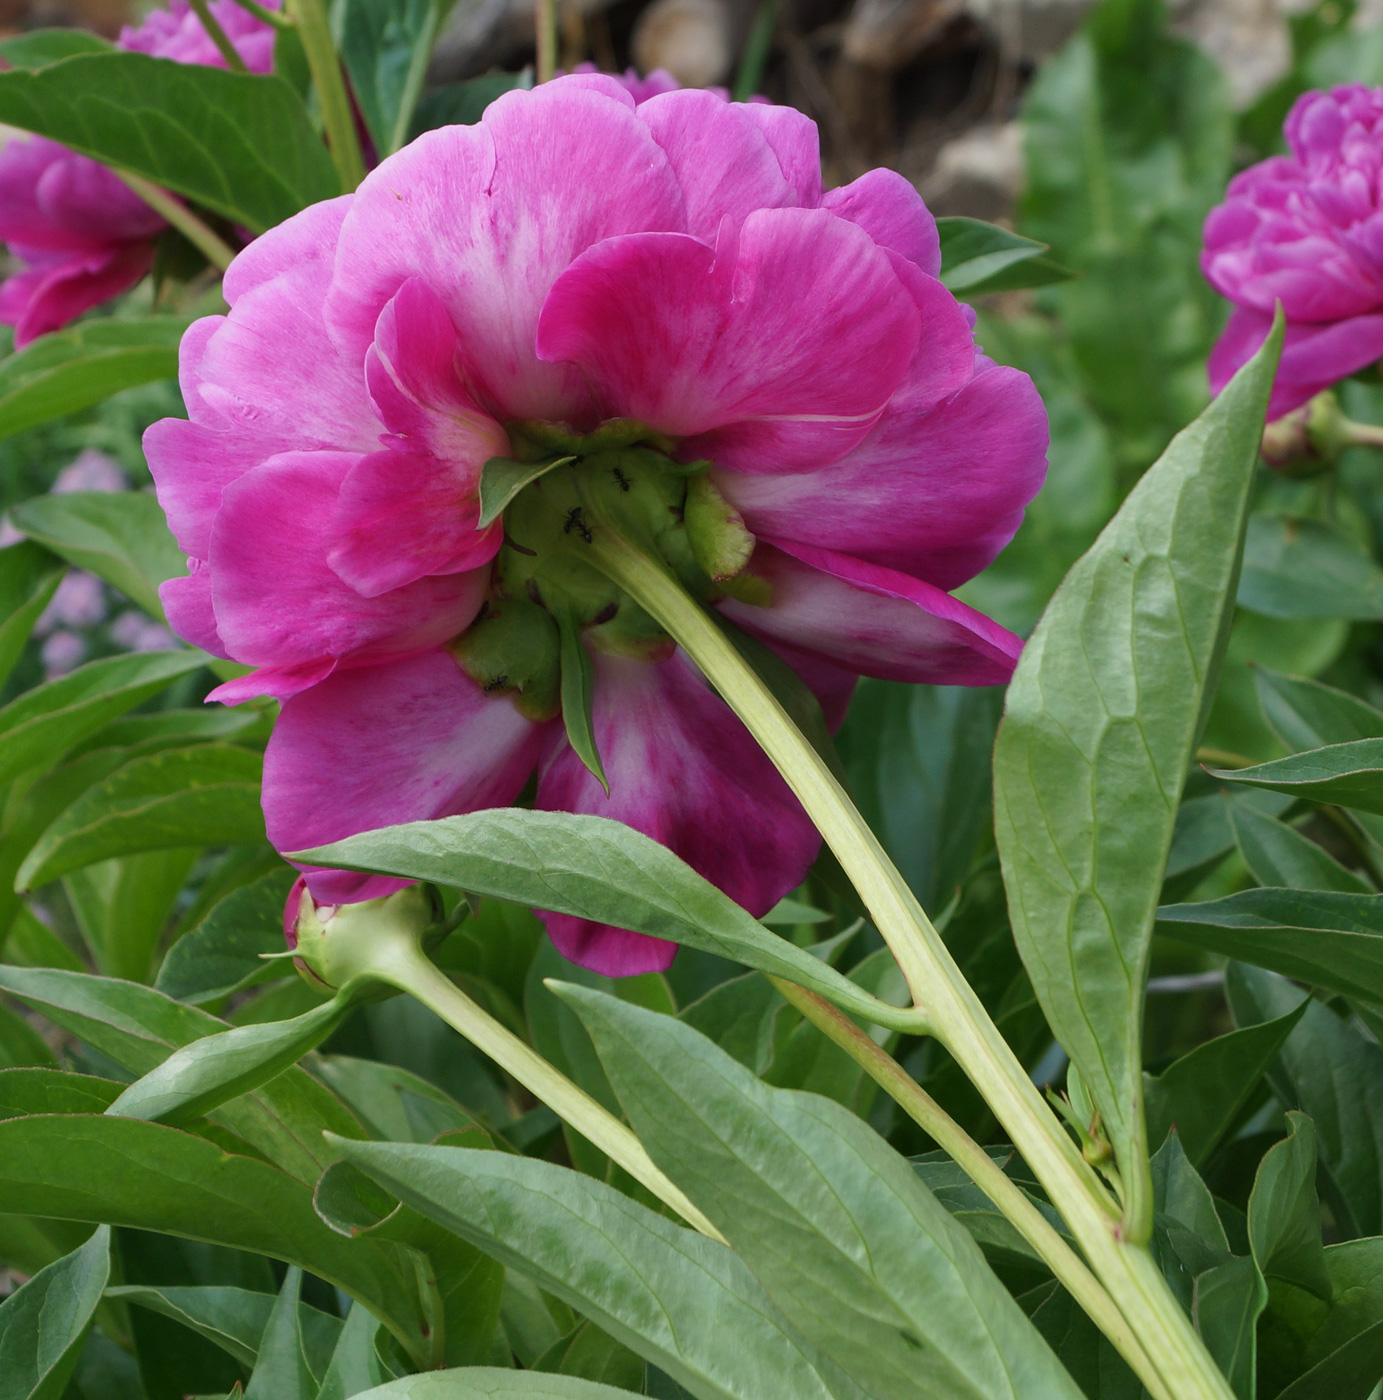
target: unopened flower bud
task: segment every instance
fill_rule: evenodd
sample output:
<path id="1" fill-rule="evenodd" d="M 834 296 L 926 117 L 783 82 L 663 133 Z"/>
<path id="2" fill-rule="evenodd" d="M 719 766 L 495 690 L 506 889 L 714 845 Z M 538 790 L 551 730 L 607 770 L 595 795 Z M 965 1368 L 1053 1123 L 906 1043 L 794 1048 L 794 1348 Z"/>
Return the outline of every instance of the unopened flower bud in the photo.
<path id="1" fill-rule="evenodd" d="M 1331 469 L 1340 453 L 1349 443 L 1347 424 L 1334 393 L 1327 391 L 1314 396 L 1308 403 L 1267 425 L 1262 439 L 1261 452 L 1265 461 L 1276 470 L 1289 477 L 1307 478 L 1319 475 Z"/>

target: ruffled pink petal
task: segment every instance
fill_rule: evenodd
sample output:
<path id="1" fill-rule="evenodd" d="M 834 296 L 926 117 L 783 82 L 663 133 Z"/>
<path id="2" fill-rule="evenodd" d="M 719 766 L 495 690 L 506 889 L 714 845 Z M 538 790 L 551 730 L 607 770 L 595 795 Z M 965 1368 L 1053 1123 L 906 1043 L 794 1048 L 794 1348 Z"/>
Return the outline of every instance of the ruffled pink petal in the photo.
<path id="1" fill-rule="evenodd" d="M 748 119 L 758 127 L 776 156 L 784 176 L 797 195 L 796 203 L 802 208 L 817 208 L 823 201 L 819 134 L 815 122 L 791 106 L 752 101 L 741 106 Z"/>
<path id="2" fill-rule="evenodd" d="M 1323 325 L 1289 322 L 1267 415 L 1270 422 L 1305 403 L 1316 394 L 1383 357 L 1383 314 L 1374 314 Z M 1272 325 L 1271 315 L 1240 306 L 1233 314 L 1209 358 L 1208 369 L 1212 394 L 1217 394 L 1262 345 Z"/>
<path id="3" fill-rule="evenodd" d="M 8 279 L 0 296 L 0 321 L 15 325 L 14 346 L 19 350 L 39 336 L 61 328 L 85 312 L 135 286 L 148 273 L 153 261 L 153 243 L 120 244 L 98 253 L 67 256 L 55 265 L 47 262 L 30 272 Z"/>
<path id="4" fill-rule="evenodd" d="M 222 431 L 188 420 L 167 418 L 156 421 L 144 432 L 143 449 L 155 482 L 157 497 L 180 549 L 192 557 L 205 558 L 210 551 L 211 531 L 224 487 L 274 454 L 256 434 Z M 184 344 L 196 329 L 196 324 L 184 335 Z"/>
<path id="5" fill-rule="evenodd" d="M 581 251 L 610 236 L 645 230 L 681 230 L 686 224 L 681 192 L 666 158 L 621 87 L 599 75 L 575 75 L 498 98 L 478 125 L 446 127 L 424 135 L 384 163 L 361 183 L 343 228 L 328 312 L 337 343 L 351 362 L 360 363 L 372 342 L 379 313 L 409 277 L 419 277 L 438 294 L 456 327 L 472 382 L 487 408 L 503 422 L 515 417 L 580 419 L 588 399 L 578 374 L 568 368 L 538 363 L 532 349 L 540 309 L 553 281 Z"/>
<path id="6" fill-rule="evenodd" d="M 193 645 L 213 655 L 224 659 L 227 655 L 218 631 L 213 608 L 210 577 L 203 561 L 192 558 L 189 562 L 190 574 L 185 577 L 176 577 L 161 584 L 158 591 L 168 624 L 176 634 Z"/>
<path id="7" fill-rule="evenodd" d="M 864 228 L 879 245 L 897 252 L 931 277 L 939 277 L 941 262 L 939 236 L 935 220 L 912 184 L 897 172 L 877 167 L 849 184 L 826 192 L 820 206 Z"/>
<path id="8" fill-rule="evenodd" d="M 283 453 L 226 486 L 213 529 L 210 559 L 214 605 L 220 635 L 233 658 L 255 666 L 294 667 L 328 657 L 360 659 L 405 654 L 435 646 L 462 631 L 480 609 L 489 570 L 426 578 L 374 598 L 364 598 L 344 584 L 325 559 L 340 484 L 358 459 L 347 453 Z"/>
<path id="9" fill-rule="evenodd" d="M 639 105 L 639 115 L 664 151 L 680 185 L 685 202 L 688 233 L 713 245 L 723 217 L 739 224 L 756 209 L 796 206 L 800 201 L 796 190 L 790 185 L 772 148 L 744 105 L 728 103 L 708 90 L 682 89 L 649 99 Z"/>
<path id="10" fill-rule="evenodd" d="M 513 803 L 537 762 L 544 729 L 523 718 L 507 699 L 487 697 L 445 653 L 435 651 L 403 661 L 342 671 L 286 702 L 265 755 L 263 798 L 269 840 L 282 852 L 304 850 L 362 832 L 409 821 L 434 819 Z M 408 881 L 307 867 L 309 889 L 320 902 L 352 902 L 389 893 Z"/>
<path id="11" fill-rule="evenodd" d="M 592 814 L 620 820 L 661 842 L 757 917 L 803 880 L 821 839 L 786 784 L 729 707 L 711 689 L 694 666 L 681 652 L 662 664 L 595 654 L 594 730 L 611 791 L 608 797 L 555 728 L 540 770 L 536 808 Z M 622 976 L 667 969 L 677 949 L 673 943 L 563 915 L 540 913 L 558 950 L 570 960 L 605 975 Z"/>
<path id="12" fill-rule="evenodd" d="M 283 701 L 323 681 L 338 668 L 335 658 L 325 657 L 298 666 L 284 667 L 260 667 L 246 675 L 231 679 L 209 692 L 205 701 L 235 705 L 251 699 L 267 696 Z"/>
<path id="13" fill-rule="evenodd" d="M 917 407 L 907 390 L 895 397 L 871 435 L 847 457 L 813 472 L 787 475 L 747 475 L 716 471 L 716 482 L 755 534 L 829 549 L 907 573 L 945 590 L 953 589 L 986 567 L 1015 533 L 1025 508 L 1045 480 L 1048 426 L 1044 405 L 1028 376 L 1010 368 L 990 368 L 977 375 L 960 392 L 929 409 Z"/>
<path id="14" fill-rule="evenodd" d="M 757 607 L 726 598 L 716 606 L 747 632 L 811 652 L 839 667 L 878 678 L 930 684 L 991 685 L 1007 682 L 1022 647 L 1021 639 L 948 594 L 915 578 L 843 555 L 808 546 L 761 540 L 749 565 L 751 572 L 768 580 L 773 593 L 770 606 Z"/>
<path id="15" fill-rule="evenodd" d="M 921 316 L 886 254 L 861 229 L 822 210 L 781 209 L 756 212 L 715 251 L 686 235 L 648 234 L 608 240 L 583 255 L 555 283 L 539 322 L 537 352 L 546 361 L 572 360 L 586 372 L 608 414 L 634 417 L 684 441 L 683 451 L 744 471 L 783 471 L 820 465 L 842 455 L 866 435 L 902 379 L 919 340 Z"/>

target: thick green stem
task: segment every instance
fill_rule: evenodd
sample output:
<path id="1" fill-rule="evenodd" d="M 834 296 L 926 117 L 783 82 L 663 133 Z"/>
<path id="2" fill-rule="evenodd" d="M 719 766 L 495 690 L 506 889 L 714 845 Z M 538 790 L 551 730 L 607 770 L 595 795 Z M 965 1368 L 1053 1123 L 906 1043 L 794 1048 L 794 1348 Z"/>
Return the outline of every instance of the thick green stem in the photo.
<path id="1" fill-rule="evenodd" d="M 540 84 L 551 79 L 554 75 L 557 63 L 558 37 L 557 0 L 536 0 L 535 10 L 536 42 L 536 81 Z"/>
<path id="2" fill-rule="evenodd" d="M 934 1032 L 974 1082 L 1068 1224 L 1091 1265 L 1160 1372 L 1167 1390 L 1179 1400 L 1233 1400 L 1233 1394 L 1145 1248 L 1120 1239 L 1120 1210 L 1045 1103 L 906 884 L 834 776 L 772 694 L 707 615 L 662 566 L 635 547 L 593 509 L 592 562 L 640 604 L 682 646 L 740 718 L 786 780 L 851 879 L 893 953 L 918 1006 L 926 1012 Z"/>
<path id="3" fill-rule="evenodd" d="M 321 0 L 291 0 L 292 15 L 297 26 L 318 98 L 330 152 L 345 193 L 353 192 L 364 177 L 365 171 L 353 113 L 330 30 L 326 9 Z"/>
<path id="4" fill-rule="evenodd" d="M 1175 1400 L 1105 1289 L 1031 1200 L 980 1145 L 925 1092 L 898 1063 L 846 1015 L 817 994 L 772 975 L 769 979 L 789 1003 L 839 1046 L 969 1175 L 1017 1230 L 1122 1355 L 1156 1400 Z"/>
<path id="5" fill-rule="evenodd" d="M 180 232 L 219 269 L 226 271 L 235 256 L 235 251 L 184 204 L 160 187 L 138 175 L 116 168 L 114 172 L 127 186 Z"/>
<path id="6" fill-rule="evenodd" d="M 444 1020 L 656 1196 L 670 1206 L 698 1231 L 723 1242 L 719 1232 L 653 1162 L 632 1130 L 464 994 L 425 957 L 411 938 L 383 937 L 360 963 L 359 974 L 373 977 L 410 994 Z"/>
<path id="7" fill-rule="evenodd" d="M 230 71 L 243 73 L 248 72 L 247 66 L 220 24 L 211 13 L 208 0 L 190 0 L 191 6 L 201 23 L 203 28 L 224 59 Z"/>

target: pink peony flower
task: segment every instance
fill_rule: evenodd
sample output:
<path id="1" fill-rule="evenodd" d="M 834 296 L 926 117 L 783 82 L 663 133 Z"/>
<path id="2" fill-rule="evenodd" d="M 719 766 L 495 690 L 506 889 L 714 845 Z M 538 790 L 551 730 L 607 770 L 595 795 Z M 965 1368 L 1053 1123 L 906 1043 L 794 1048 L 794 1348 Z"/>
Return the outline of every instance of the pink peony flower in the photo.
<path id="1" fill-rule="evenodd" d="M 1270 158 L 1242 172 L 1229 183 L 1227 201 L 1210 212 L 1205 225 L 1202 270 L 1215 289 L 1235 303 L 1235 310 L 1209 361 L 1211 388 L 1216 394 L 1263 343 L 1279 300 L 1287 321 L 1284 350 L 1269 411 L 1270 420 L 1298 407 L 1323 389 L 1383 357 L 1383 89 L 1352 85 L 1302 95 L 1293 107 L 1283 128 L 1292 156 Z"/>
<path id="2" fill-rule="evenodd" d="M 0 146 L 0 239 L 25 266 L 0 284 L 0 323 L 14 326 L 16 348 L 64 325 L 91 308 L 134 287 L 152 266 L 155 239 L 166 227 L 165 221 L 105 166 L 43 137 L 16 137 Z M 138 28 L 124 28 L 117 46 L 179 61 L 225 67 L 223 60 L 185 0 L 171 0 L 170 9 L 154 11 Z M 273 30 L 229 0 L 214 0 L 212 10 L 253 72 L 268 72 L 272 66 Z"/>
<path id="3" fill-rule="evenodd" d="M 191 571 L 161 590 L 171 625 L 195 644 L 260 669 L 214 693 L 227 702 L 269 692 L 285 702 L 265 759 L 264 803 L 270 840 L 289 853 L 378 827 L 513 803 L 536 773 L 535 806 L 615 817 L 663 842 L 757 916 L 801 881 L 819 846 L 814 827 L 738 719 L 653 621 L 582 561 L 592 499 L 649 540 L 698 594 L 793 665 L 838 721 L 859 673 L 913 681 L 992 685 L 1010 676 L 1020 641 L 946 592 L 985 566 L 1012 535 L 1045 474 L 1046 415 L 1030 380 L 977 354 L 968 313 L 940 284 L 936 225 L 910 184 L 884 169 L 824 194 L 815 125 L 791 108 L 729 103 L 704 91 L 674 91 L 641 103 L 606 75 L 574 75 L 496 100 L 478 125 L 434 130 L 384 162 L 353 194 L 309 208 L 242 251 L 224 280 L 230 315 L 197 321 L 183 339 L 180 375 L 189 418 L 155 423 L 144 439 L 158 492 Z M 593 728 L 609 785 L 608 796 L 567 742 L 557 697 L 558 616 L 580 628 L 593 664 Z M 661 941 L 548 913 L 546 927 L 567 958 L 616 976 L 666 967 L 676 949 Z M 478 479 L 489 458 L 577 456 L 524 489 L 493 526 L 478 529 Z M 319 869 L 306 872 L 315 899 L 337 904 L 382 895 L 403 882 Z M 702 562 L 708 541 L 734 556 L 713 581 Z"/>

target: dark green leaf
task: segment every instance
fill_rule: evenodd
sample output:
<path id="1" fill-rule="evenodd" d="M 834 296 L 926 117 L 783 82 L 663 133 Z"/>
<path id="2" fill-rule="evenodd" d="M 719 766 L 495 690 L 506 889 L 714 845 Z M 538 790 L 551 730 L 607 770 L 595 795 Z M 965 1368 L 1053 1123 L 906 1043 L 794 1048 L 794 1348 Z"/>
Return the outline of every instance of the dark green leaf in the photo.
<path id="1" fill-rule="evenodd" d="M 177 377 L 177 348 L 188 323 L 180 317 L 157 316 L 137 320 L 97 319 L 42 336 L 0 362 L 0 439 L 95 405 L 121 391 L 139 385 Z"/>
<path id="2" fill-rule="evenodd" d="M 482 528 L 495 521 L 523 488 L 555 468 L 575 460 L 569 456 L 548 461 L 526 462 L 500 457 L 491 458 L 483 465 L 479 486 L 480 512 L 477 526 Z"/>
<path id="3" fill-rule="evenodd" d="M 1248 784 L 1323 803 L 1331 803 L 1375 814 L 1383 814 L 1383 739 L 1363 739 L 1312 750 L 1247 768 L 1234 770 L 1208 770 L 1220 781 Z"/>
<path id="4" fill-rule="evenodd" d="M 426 131 L 453 124 L 473 124 L 479 121 L 489 104 L 504 93 L 516 89 L 531 89 L 534 84 L 533 68 L 528 67 L 517 73 L 495 72 L 465 81 L 447 84 L 425 92 L 415 109 L 409 133 L 410 140 Z"/>
<path id="5" fill-rule="evenodd" d="M 858 1390 L 834 1372 L 823 1374 L 810 1346 L 787 1328 L 745 1265 L 728 1248 L 661 1218 L 605 1184 L 545 1162 L 505 1154 L 441 1147 L 342 1141 L 339 1150 L 406 1203 L 531 1278 L 673 1377 L 699 1400 L 808 1400 L 812 1397 L 855 1397 Z"/>
<path id="6" fill-rule="evenodd" d="M 359 1400 L 628 1400 L 629 1391 L 573 1377 L 530 1371 L 475 1367 L 436 1372 L 399 1379 L 359 1395 Z"/>
<path id="7" fill-rule="evenodd" d="M 584 1322 L 569 1338 L 564 1338 L 534 1363 L 535 1370 L 577 1377 L 614 1386 L 622 1391 L 640 1393 L 644 1390 L 645 1364 L 636 1354 L 589 1322 Z"/>
<path id="8" fill-rule="evenodd" d="M 1164 906 L 1157 911 L 1159 934 L 1338 992 L 1374 1001 L 1383 1001 L 1383 905 L 1378 896 L 1284 889 L 1252 889 L 1209 902 Z"/>
<path id="9" fill-rule="evenodd" d="M 1304 1006 L 1277 1019 L 1226 1034 L 1196 1047 L 1156 1077 L 1145 1075 L 1145 1102 L 1150 1142 L 1162 1143 L 1173 1126 L 1189 1161 L 1199 1167 L 1224 1137 L 1301 1017 Z"/>
<path id="10" fill-rule="evenodd" d="M 399 149 L 407 141 L 410 121 L 437 32 L 454 0 L 347 0 L 339 9 L 341 55 L 350 76 L 352 91 L 381 158 Z"/>
<path id="11" fill-rule="evenodd" d="M 1253 1256 L 1264 1276 L 1280 1278 L 1304 1288 L 1329 1301 L 1333 1287 L 1325 1262 L 1319 1203 L 1316 1194 L 1316 1137 L 1311 1118 L 1298 1112 L 1287 1113 L 1288 1137 L 1270 1148 L 1259 1165 L 1249 1203 L 1248 1226 Z"/>
<path id="12" fill-rule="evenodd" d="M 972 1239 L 927 1190 L 916 1172 L 856 1115 L 817 1096 L 768 1087 L 690 1026 L 567 983 L 556 989 L 581 1015 L 635 1131 L 660 1165 L 707 1215 L 752 1269 L 785 1317 L 872 1393 L 903 1397 L 1078 1396 L 1078 1390 L 985 1263 Z"/>
<path id="13" fill-rule="evenodd" d="M 774 1026 L 779 1010 L 786 1004 L 766 978 L 755 971 L 724 981 L 679 1013 L 683 1021 L 708 1038 L 756 1074 L 762 1075 L 772 1063 L 774 1049 Z"/>
<path id="14" fill-rule="evenodd" d="M 944 217 L 937 220 L 941 246 L 941 280 L 953 293 L 975 296 L 993 292 L 1042 286 L 1068 279 L 1074 274 L 1046 255 L 1051 251 L 1048 245 L 1026 238 L 993 224 L 967 217 Z"/>
<path id="15" fill-rule="evenodd" d="M 176 849 L 148 852 L 103 862 L 69 873 L 63 887 L 98 971 L 105 975 L 147 982 L 161 938 L 197 855 L 196 850 Z"/>
<path id="16" fill-rule="evenodd" d="M 430 1142 L 441 1133 L 463 1131 L 477 1126 L 475 1118 L 442 1090 L 421 1077 L 395 1065 L 341 1055 L 320 1056 L 313 1063 L 314 1073 L 331 1087 L 375 1134 L 384 1140 Z"/>
<path id="17" fill-rule="evenodd" d="M 1193 1314 L 1197 1327 L 1208 1349 L 1240 1400 L 1255 1400 L 1256 1352 L 1257 1321 L 1268 1300 L 1267 1288 L 1253 1258 L 1235 1258 L 1203 1273 L 1196 1279 Z"/>
<path id="18" fill-rule="evenodd" d="M 52 597 L 66 570 L 50 552 L 28 540 L 0 549 L 0 686 L 6 680 L 20 656 L 37 620 Z"/>
<path id="19" fill-rule="evenodd" d="M 327 150 L 311 127 L 301 100 L 282 78 L 238 73 L 203 65 L 177 63 L 132 51 L 73 56 L 33 73 L 19 71 L 0 74 L 0 122 L 41 134 L 105 163 L 131 170 L 259 233 L 315 202 L 341 193 Z"/>
<path id="20" fill-rule="evenodd" d="M 195 846 L 250 843 L 264 840 L 259 783 L 262 759 L 252 751 L 228 745 L 208 744 L 158 753 L 135 759 L 86 792 L 45 831 L 22 864 L 16 878 L 16 888 L 33 888 L 75 869 L 114 857 L 142 851 Z"/>
<path id="21" fill-rule="evenodd" d="M 0 1069 L 0 1120 L 45 1113 L 85 1113 L 102 1114 L 124 1087 L 115 1081 L 43 1067 Z"/>
<path id="22" fill-rule="evenodd" d="M 1321 617 L 1371 621 L 1383 618 L 1383 572 L 1368 553 L 1334 526 L 1318 520 L 1255 514 L 1249 521 L 1238 601 L 1241 606 L 1273 618 Z"/>
<path id="23" fill-rule="evenodd" d="M 1262 886 L 1334 891 L 1349 893 L 1375 893 L 1367 881 L 1344 867 L 1320 846 L 1284 823 L 1241 803 L 1228 805 L 1229 818 L 1238 849 L 1251 875 Z"/>
<path id="24" fill-rule="evenodd" d="M 245 1392 L 245 1400 L 315 1400 L 317 1385 L 307 1364 L 300 1322 L 300 1305 L 301 1271 L 295 1267 L 288 1270 L 261 1336 L 253 1372 Z"/>
<path id="25" fill-rule="evenodd" d="M 396 1373 L 387 1367 L 376 1344 L 379 1328 L 378 1320 L 363 1306 L 357 1305 L 352 1307 L 341 1330 L 339 1340 L 331 1357 L 317 1400 L 348 1400 L 391 1379 Z"/>
<path id="26" fill-rule="evenodd" d="M 1278 1395 L 1275 1400 L 1363 1400 L 1376 1392 L 1377 1380 L 1383 1376 L 1383 1321 L 1350 1339 Z"/>
<path id="27" fill-rule="evenodd" d="M 561 709 L 567 740 L 581 761 L 608 794 L 609 788 L 595 738 L 593 717 L 594 691 L 593 665 L 589 651 L 582 639 L 578 622 L 573 614 L 564 610 L 558 615 L 561 667 Z"/>
<path id="28" fill-rule="evenodd" d="M 160 583 L 186 574 L 187 564 L 171 533 L 156 499 L 150 493 L 136 492 L 80 492 L 34 497 L 11 512 L 18 528 L 76 566 L 97 574 L 122 592 L 152 616 L 161 620 L 164 616 L 157 590 Z"/>
<path id="29" fill-rule="evenodd" d="M 99 53 L 111 51 L 112 44 L 89 30 L 71 28 L 34 29 L 0 41 L 0 57 L 12 68 L 31 70 L 80 53 Z"/>
<path id="30" fill-rule="evenodd" d="M 996 833 L 1017 943 L 1048 1021 L 1088 1086 L 1116 1152 L 1133 1233 L 1144 1234 L 1152 1226 L 1142 1105 L 1140 1037 L 1144 972 L 1181 789 L 1211 697 L 1233 607 L 1242 533 L 1266 404 L 1280 347 L 1280 326 L 1259 353 L 1141 479 L 1107 529 L 1067 576 L 1025 649 L 1009 690 L 994 757 Z"/>
<path id="31" fill-rule="evenodd" d="M 771 933 L 665 847 L 622 824 L 598 817 L 511 809 L 494 809 L 463 816 L 387 828 L 293 856 L 316 864 L 405 875 L 641 932 L 712 952 L 810 988 L 845 1009 L 867 1016 L 879 1014 L 881 1007 L 852 984 L 805 951 Z"/>
<path id="32" fill-rule="evenodd" d="M 0 1069 L 35 1067 L 47 1067 L 55 1064 L 53 1053 L 33 1026 L 0 1003 Z"/>
<path id="33" fill-rule="evenodd" d="M 80 1353 L 110 1272 L 110 1230 L 102 1227 L 80 1249 L 43 1269 L 0 1305 L 0 1400 L 60 1400 Z"/>
<path id="34" fill-rule="evenodd" d="M 1231 1256 L 1229 1244 L 1211 1192 L 1183 1151 L 1176 1131 L 1171 1131 L 1151 1161 L 1157 1226 L 1153 1245 L 1161 1257 L 1163 1271 L 1173 1289 L 1186 1305 L 1190 1303 L 1190 1286 L 1197 1277 L 1228 1261 Z"/>
<path id="35" fill-rule="evenodd" d="M 1312 680 L 1278 674 L 1265 668 L 1256 668 L 1255 681 L 1263 713 L 1272 730 L 1288 749 L 1297 752 L 1368 738 L 1383 738 L 1383 713 L 1354 696 Z"/>
<path id="36" fill-rule="evenodd" d="M 26 692 L 0 710 L 0 782 L 39 766 L 51 766 L 62 753 L 106 724 L 204 663 L 205 657 L 199 652 L 177 651 L 116 655 L 83 665 L 67 675 Z"/>
<path id="37" fill-rule="evenodd" d="M 1088 1400 L 1145 1400 L 1146 1391 L 1109 1342 L 1065 1289 L 1053 1281 L 1017 1298 L 1018 1302 L 1081 1388 Z"/>

